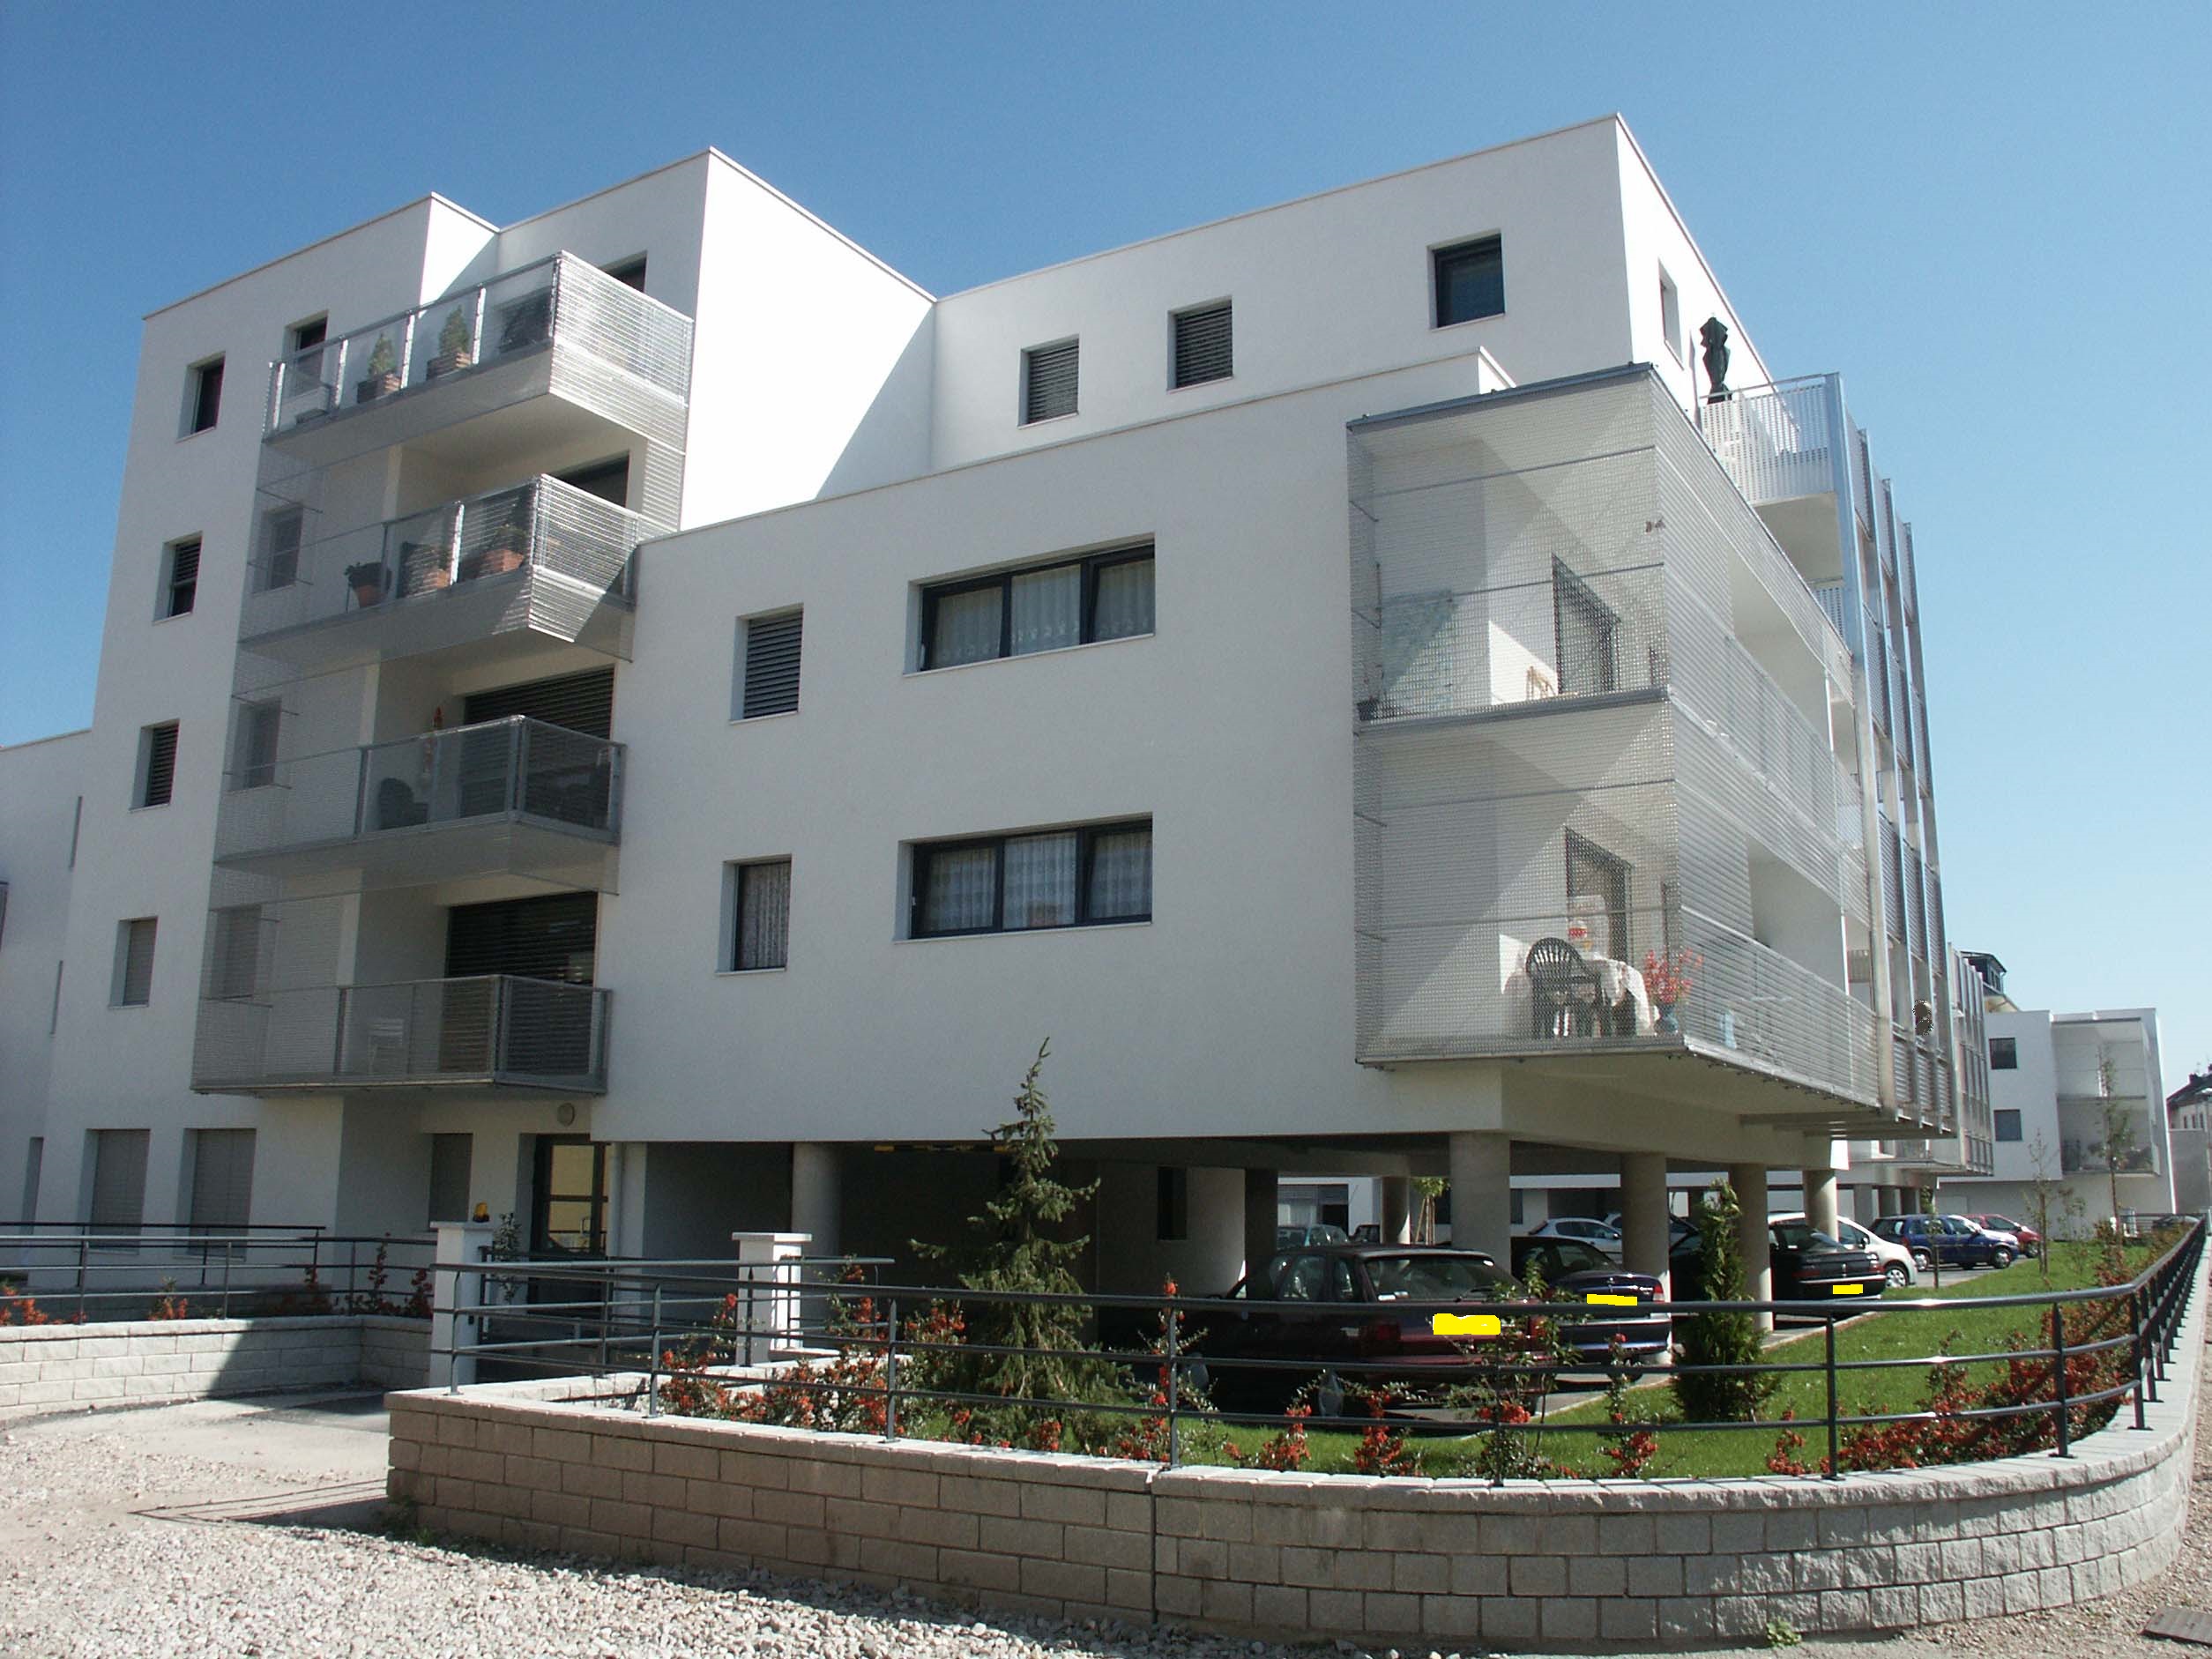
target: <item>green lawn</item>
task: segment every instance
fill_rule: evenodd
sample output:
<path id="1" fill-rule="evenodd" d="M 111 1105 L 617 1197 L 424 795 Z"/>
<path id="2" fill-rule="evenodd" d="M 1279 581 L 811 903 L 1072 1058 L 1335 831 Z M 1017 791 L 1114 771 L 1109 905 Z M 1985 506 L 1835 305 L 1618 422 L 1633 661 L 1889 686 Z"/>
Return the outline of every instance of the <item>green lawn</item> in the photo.
<path id="1" fill-rule="evenodd" d="M 1837 1328 L 1838 1368 L 1866 1360 L 1922 1362 L 1842 1373 L 1838 1397 L 1844 1415 L 1919 1408 L 1929 1379 L 1926 1360 L 1941 1350 L 1957 1354 L 2000 1352 L 2011 1335 L 2047 1329 L 2048 1306 L 1989 1309 L 1938 1307 L 1861 1313 Z M 1647 1478 L 1763 1475 L 1776 1436 L 1774 1429 L 1666 1432 L 1665 1420 L 1675 1417 L 1673 1395 L 1661 1376 L 1632 1391 L 1632 1399 L 1656 1417 L 1659 1452 L 1643 1473 Z M 1925 1281 L 1884 1298 L 1883 1304 L 2033 1294 L 2040 1291 L 2084 1288 L 2095 1283 L 2096 1252 L 2089 1244 L 2053 1245 L 2047 1281 L 2043 1262 L 2022 1260 L 2002 1270 L 1946 1269 L 1940 1288 Z M 1824 1336 L 1817 1330 L 1778 1333 L 1769 1351 L 1776 1364 L 1802 1364 L 1812 1369 L 1790 1374 L 1762 1416 L 1776 1419 L 1787 1408 L 1809 1424 L 1799 1461 L 1814 1464 L 1826 1453 Z M 1539 1449 L 1554 1461 L 1584 1473 L 1611 1471 L 1592 1433 L 1542 1434 Z M 1421 1432 L 1416 1425 L 1411 1443 L 1422 1453 L 1425 1474 L 1457 1475 L 1472 1447 L 1469 1437 Z M 1317 1429 L 1308 1436 L 1313 1473 L 1351 1472 L 1358 1434 Z M 1240 1428 L 1210 1432 L 1203 1427 L 1186 1433 L 1193 1462 L 1231 1462 L 1214 1439 L 1252 1451 L 1268 1438 L 1264 1429 Z M 1595 1395 L 1551 1416 L 1553 1424 L 1604 1422 L 1602 1397 Z M 2001 1361 L 1968 1367 L 1970 1381 L 1983 1382 L 2001 1370 Z M 2148 1244 L 2130 1247 L 2130 1268 L 2138 1272 L 2152 1260 Z"/>

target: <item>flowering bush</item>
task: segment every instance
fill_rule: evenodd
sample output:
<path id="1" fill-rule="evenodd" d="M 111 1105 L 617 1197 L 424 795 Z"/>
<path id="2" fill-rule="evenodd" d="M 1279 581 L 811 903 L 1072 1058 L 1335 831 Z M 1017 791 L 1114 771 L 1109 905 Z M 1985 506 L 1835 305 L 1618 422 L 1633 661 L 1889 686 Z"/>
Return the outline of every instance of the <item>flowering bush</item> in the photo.
<path id="1" fill-rule="evenodd" d="M 1396 1395 L 1388 1385 L 1365 1393 L 1362 1400 L 1370 1418 L 1353 1453 L 1354 1468 L 1359 1474 L 1377 1477 L 1414 1477 L 1421 1474 L 1420 1455 L 1407 1445 L 1403 1429 L 1388 1422 L 1385 1415 Z"/>

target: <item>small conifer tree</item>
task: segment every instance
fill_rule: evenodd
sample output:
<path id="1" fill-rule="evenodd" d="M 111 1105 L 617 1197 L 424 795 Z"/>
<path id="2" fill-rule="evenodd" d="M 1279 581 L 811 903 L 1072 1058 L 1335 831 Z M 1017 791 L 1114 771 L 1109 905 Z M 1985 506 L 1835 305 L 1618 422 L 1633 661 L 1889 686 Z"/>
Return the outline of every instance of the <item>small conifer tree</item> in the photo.
<path id="1" fill-rule="evenodd" d="M 1715 1181 L 1696 1219 L 1701 1237 L 1699 1289 L 1704 1299 L 1718 1302 L 1749 1299 L 1737 1233 L 1741 1206 L 1726 1181 Z M 1671 1382 L 1683 1418 L 1694 1422 L 1754 1421 L 1779 1383 L 1771 1373 L 1717 1373 L 1678 1368 Z M 1762 1358 L 1762 1343 L 1756 1316 L 1748 1313 L 1713 1311 L 1678 1320 L 1681 1362 L 1686 1366 L 1752 1365 Z"/>

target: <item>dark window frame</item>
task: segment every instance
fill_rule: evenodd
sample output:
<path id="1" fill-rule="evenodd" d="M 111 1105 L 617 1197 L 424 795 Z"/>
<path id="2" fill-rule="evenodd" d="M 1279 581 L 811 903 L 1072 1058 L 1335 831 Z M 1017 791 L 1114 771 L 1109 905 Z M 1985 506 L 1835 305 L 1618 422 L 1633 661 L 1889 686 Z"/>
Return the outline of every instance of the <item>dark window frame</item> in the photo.
<path id="1" fill-rule="evenodd" d="M 168 621 L 190 614 L 195 611 L 200 564 L 204 554 L 204 536 L 196 533 L 177 538 L 167 543 L 163 548 L 160 620 Z M 189 552 L 190 570 L 190 577 L 179 577 L 178 563 Z"/>
<path id="2" fill-rule="evenodd" d="M 189 437 L 215 429 L 219 423 L 224 385 L 226 354 L 218 353 L 189 366 L 183 436 Z"/>
<path id="3" fill-rule="evenodd" d="M 737 688 L 737 719 L 741 722 L 775 718 L 801 711 L 804 672 L 804 606 L 801 606 L 744 617 L 741 622 L 744 636 L 745 662 Z M 756 645 L 770 644 L 769 640 L 756 641 L 756 629 L 781 627 L 787 624 L 796 632 L 795 661 L 791 679 L 788 705 L 768 706 L 773 688 L 756 677 Z M 756 692 L 759 691 L 762 706 L 755 707 Z"/>
<path id="4" fill-rule="evenodd" d="M 2017 1038 L 2011 1037 L 1990 1037 L 1988 1040 L 1989 1066 L 1992 1070 L 2018 1070 Z"/>
<path id="5" fill-rule="evenodd" d="M 1170 391 L 1183 390 L 1235 378 L 1234 354 L 1235 329 L 1233 299 L 1225 298 L 1181 308 L 1170 313 Z M 1186 379 L 1183 373 L 1185 325 L 1210 320 L 1218 314 L 1223 318 L 1225 334 L 1225 365 L 1218 373 L 1197 375 Z"/>
<path id="6" fill-rule="evenodd" d="M 177 755 L 181 737 L 181 721 L 172 720 L 150 724 L 141 729 L 139 763 L 133 790 L 133 810 L 142 810 L 168 807 L 174 800 Z M 161 792 L 156 800 L 157 755 L 165 738 L 168 745 L 166 774 L 159 778 Z"/>
<path id="7" fill-rule="evenodd" d="M 1102 837 L 1142 830 L 1151 837 L 1154 820 L 1144 817 L 1089 824 L 1027 829 L 993 835 L 914 843 L 912 847 L 909 936 L 914 940 L 1060 931 L 1090 926 L 1149 924 L 1154 915 L 1149 904 L 1143 915 L 1091 916 L 1091 889 L 1097 842 Z M 1071 833 L 1078 837 L 1075 920 L 1015 928 L 1005 926 L 1006 844 L 1038 837 Z M 993 855 L 993 920 L 989 925 L 965 928 L 930 928 L 926 926 L 925 904 L 931 864 L 938 856 L 989 849 Z"/>
<path id="8" fill-rule="evenodd" d="M 1024 427 L 1066 418 L 1080 413 L 1080 335 L 1062 338 L 1024 349 L 1021 354 L 1020 417 L 1018 424 Z M 1073 353 L 1074 374 L 1074 391 L 1067 409 L 1039 413 L 1036 361 L 1040 356 L 1064 352 Z"/>
<path id="9" fill-rule="evenodd" d="M 1432 326 L 1439 330 L 1506 314 L 1501 233 L 1492 233 L 1433 247 L 1430 250 L 1432 300 Z M 1497 268 L 1497 302 L 1494 309 L 1473 311 L 1464 316 L 1446 316 L 1446 305 L 1452 272 L 1462 264 L 1471 264 L 1485 257 L 1494 259 Z"/>
<path id="10" fill-rule="evenodd" d="M 1073 558 L 1061 558 L 1014 568 L 986 576 L 922 585 L 920 633 L 917 672 L 933 672 L 936 666 L 929 660 L 941 601 L 992 589 L 999 590 L 999 643 L 995 656 L 972 659 L 974 663 L 1012 658 L 1012 585 L 1015 579 L 1080 567 L 1081 614 L 1076 646 L 1111 642 L 1117 639 L 1147 637 L 1157 629 L 1157 586 L 1155 590 L 1155 628 L 1144 634 L 1115 635 L 1102 642 L 1096 634 L 1099 577 L 1105 569 L 1141 562 L 1157 562 L 1156 544 L 1149 539 Z M 1049 655 L 1049 651 L 1020 652 L 1024 656 Z M 968 662 L 946 666 L 966 666 Z"/>
<path id="11" fill-rule="evenodd" d="M 1578 896 L 1598 896 L 1606 901 L 1605 919 L 1618 937 L 1606 942 L 1609 948 L 1620 953 L 1609 959 L 1627 962 L 1633 948 L 1632 920 L 1634 906 L 1633 863 L 1569 827 L 1564 830 L 1566 883 L 1565 891 L 1569 903 Z M 1575 889 L 1575 875 L 1578 860 L 1609 878 L 1619 878 L 1620 904 L 1614 906 L 1610 892 L 1594 895 L 1578 894 Z"/>
<path id="12" fill-rule="evenodd" d="M 1992 1135 L 1994 1143 L 2019 1143 L 2023 1138 L 2022 1112 L 2018 1108 L 1992 1108 Z M 2005 1133 L 2008 1118 L 2012 1132 L 2008 1135 Z"/>
<path id="13" fill-rule="evenodd" d="M 1620 615 L 1601 599 L 1587 579 L 1555 557 L 1553 562 L 1555 637 L 1554 664 L 1560 697 L 1607 695 L 1619 689 L 1620 685 Z M 1602 639 L 1602 646 L 1594 653 L 1598 686 L 1569 685 L 1568 643 L 1568 612 L 1570 606 L 1578 609 L 1577 622 Z"/>
<path id="14" fill-rule="evenodd" d="M 790 906 L 793 858 L 787 856 L 733 861 L 730 898 L 730 943 L 723 971 L 736 973 L 788 971 L 790 962 Z M 785 921 L 781 959 L 772 963 L 749 963 L 743 960 L 748 879 L 753 871 L 778 867 L 785 871 Z"/>

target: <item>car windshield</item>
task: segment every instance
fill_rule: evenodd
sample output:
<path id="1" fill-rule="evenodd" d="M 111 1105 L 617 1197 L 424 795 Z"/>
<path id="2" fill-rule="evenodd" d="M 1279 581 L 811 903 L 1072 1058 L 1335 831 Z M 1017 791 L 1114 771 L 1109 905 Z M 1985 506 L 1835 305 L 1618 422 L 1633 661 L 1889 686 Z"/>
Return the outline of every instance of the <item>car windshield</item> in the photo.
<path id="1" fill-rule="evenodd" d="M 1836 1249 L 1843 1247 L 1840 1242 L 1816 1230 L 1805 1222 L 1782 1222 L 1770 1224 L 1770 1236 L 1774 1243 L 1784 1248 L 1796 1249 Z"/>
<path id="2" fill-rule="evenodd" d="M 1489 1299 L 1512 1294 L 1512 1281 L 1493 1266 L 1471 1256 L 1427 1254 L 1370 1257 L 1365 1262 L 1376 1299 L 1384 1301 L 1402 1299 L 1419 1300 Z"/>
<path id="3" fill-rule="evenodd" d="M 1590 1246 L 1575 1239 L 1558 1239 L 1547 1240 L 1527 1253 L 1526 1260 L 1538 1268 L 1547 1278 L 1555 1279 L 1564 1274 L 1582 1271 L 1611 1269 L 1613 1265 L 1609 1257 Z"/>
<path id="4" fill-rule="evenodd" d="M 1979 1218 L 1985 1227 L 1996 1231 L 2017 1232 L 2020 1229 L 2019 1224 L 2003 1216 L 1992 1215 Z"/>

